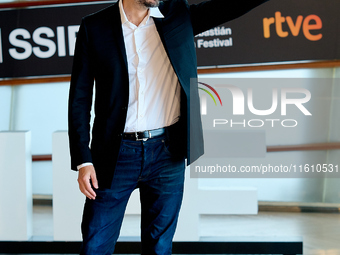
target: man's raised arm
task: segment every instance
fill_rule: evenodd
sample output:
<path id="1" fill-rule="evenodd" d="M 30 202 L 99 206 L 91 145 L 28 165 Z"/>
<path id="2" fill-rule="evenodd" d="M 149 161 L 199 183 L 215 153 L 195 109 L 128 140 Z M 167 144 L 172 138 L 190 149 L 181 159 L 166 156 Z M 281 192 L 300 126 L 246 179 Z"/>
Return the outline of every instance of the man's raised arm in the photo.
<path id="1" fill-rule="evenodd" d="M 198 4 L 194 4 L 190 5 L 190 12 L 194 33 L 196 35 L 207 30 L 215 27 L 226 22 L 234 19 L 239 17 L 265 2 L 270 0 L 211 0 L 209 1 L 205 1 Z"/>

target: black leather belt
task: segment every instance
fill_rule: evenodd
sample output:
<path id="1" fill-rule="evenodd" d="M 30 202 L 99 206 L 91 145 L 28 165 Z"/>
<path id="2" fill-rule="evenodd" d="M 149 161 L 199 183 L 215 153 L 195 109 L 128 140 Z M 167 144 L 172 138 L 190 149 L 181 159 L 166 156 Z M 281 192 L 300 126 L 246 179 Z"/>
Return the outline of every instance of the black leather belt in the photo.
<path id="1" fill-rule="evenodd" d="M 165 128 L 158 128 L 160 129 L 149 130 L 138 132 L 128 133 L 124 133 L 123 135 L 123 139 L 131 140 L 136 141 L 141 141 L 141 140 L 145 141 L 151 138 L 157 137 L 163 135 L 165 132 Z"/>

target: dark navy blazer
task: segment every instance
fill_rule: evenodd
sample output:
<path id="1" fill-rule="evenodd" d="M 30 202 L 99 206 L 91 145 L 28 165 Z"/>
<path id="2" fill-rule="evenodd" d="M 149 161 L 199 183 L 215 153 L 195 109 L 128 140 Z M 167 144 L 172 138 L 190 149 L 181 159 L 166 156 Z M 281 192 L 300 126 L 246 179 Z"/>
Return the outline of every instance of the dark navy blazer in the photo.
<path id="1" fill-rule="evenodd" d="M 127 66 L 127 61 L 118 2 L 107 8 L 83 18 L 77 37 L 71 81 L 69 100 L 69 136 L 71 159 L 71 169 L 76 170 L 76 166 L 86 162 L 92 162 L 95 168 L 99 184 L 102 188 L 110 187 L 119 151 L 127 113 L 129 90 L 129 83 Z M 181 120 L 170 133 L 170 140 L 174 153 L 187 157 L 188 165 L 203 154 L 203 138 L 197 84 L 190 84 L 190 78 L 197 78 L 197 65 L 194 41 L 194 36 L 209 29 L 240 16 L 267 0 L 212 0 L 193 5 L 189 5 L 186 0 L 168 0 L 160 3 L 159 8 L 165 18 L 153 18 L 157 29 L 168 56 L 181 85 Z M 95 80 L 95 118 L 92 133 L 91 149 L 89 148 L 90 136 L 90 113 L 94 80 Z"/>

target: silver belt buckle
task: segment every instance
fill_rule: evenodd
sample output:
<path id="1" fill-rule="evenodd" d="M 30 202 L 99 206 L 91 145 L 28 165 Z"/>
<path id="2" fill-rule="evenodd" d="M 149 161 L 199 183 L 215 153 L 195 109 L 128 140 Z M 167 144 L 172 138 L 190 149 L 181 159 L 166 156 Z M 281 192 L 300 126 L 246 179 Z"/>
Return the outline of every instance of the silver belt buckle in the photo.
<path id="1" fill-rule="evenodd" d="M 135 132 L 136 141 L 146 141 L 150 138 L 152 137 L 150 130 L 149 132 L 148 130 L 149 137 L 145 138 L 138 138 L 138 132 Z"/>

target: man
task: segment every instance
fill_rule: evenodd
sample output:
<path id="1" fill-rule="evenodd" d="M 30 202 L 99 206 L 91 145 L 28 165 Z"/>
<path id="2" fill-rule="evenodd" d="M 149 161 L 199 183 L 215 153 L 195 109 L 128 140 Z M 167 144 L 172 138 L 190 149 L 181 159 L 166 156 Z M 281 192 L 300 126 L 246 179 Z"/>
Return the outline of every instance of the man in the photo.
<path id="1" fill-rule="evenodd" d="M 81 254 L 112 254 L 118 237 L 126 205 L 131 193 L 135 188 L 139 188 L 142 212 L 141 226 L 142 254 L 171 254 L 171 246 L 183 194 L 185 159 L 188 165 L 203 154 L 203 142 L 197 86 L 190 86 L 190 78 L 197 78 L 197 67 L 193 36 L 227 21 L 238 17 L 267 0 L 213 0 L 190 6 L 185 0 L 120 0 L 119 2 L 99 12 L 83 18 L 77 38 L 71 82 L 69 102 L 69 132 L 72 169 L 79 170 L 79 188 L 87 197 L 84 209 L 82 226 L 83 242 Z M 92 133 L 91 149 L 89 148 L 90 136 L 90 114 L 94 79 L 96 92 L 95 97 L 95 118 Z"/>

